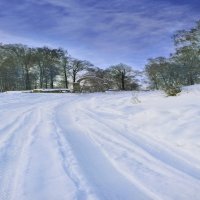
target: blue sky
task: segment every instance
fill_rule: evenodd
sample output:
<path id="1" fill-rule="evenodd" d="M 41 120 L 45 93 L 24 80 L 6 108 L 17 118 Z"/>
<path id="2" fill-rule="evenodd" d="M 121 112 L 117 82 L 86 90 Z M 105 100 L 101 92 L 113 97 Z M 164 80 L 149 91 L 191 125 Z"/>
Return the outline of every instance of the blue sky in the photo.
<path id="1" fill-rule="evenodd" d="M 130 65 L 136 68 L 142 68 L 145 64 L 147 59 L 151 57 L 162 56 L 166 56 L 173 51 L 173 44 L 171 37 L 176 30 L 187 28 L 194 26 L 195 22 L 200 19 L 200 0 L 0 0 L 0 42 L 7 43 L 21 43 L 33 46 L 41 46 L 48 45 L 52 47 L 62 47 L 68 50 L 71 55 L 80 59 L 85 59 L 100 67 L 105 67 L 122 62 Z"/>

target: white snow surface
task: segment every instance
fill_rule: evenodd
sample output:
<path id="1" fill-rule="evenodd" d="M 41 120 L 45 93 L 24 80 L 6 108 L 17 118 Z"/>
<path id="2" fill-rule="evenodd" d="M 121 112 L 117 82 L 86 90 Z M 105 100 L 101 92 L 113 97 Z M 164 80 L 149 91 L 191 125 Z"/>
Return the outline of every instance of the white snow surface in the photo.
<path id="1" fill-rule="evenodd" d="M 13 92 L 0 94 L 0 200 L 150 200 L 200 200 L 200 85 L 184 88 L 183 92 L 177 97 L 167 97 L 161 92 L 113 92 L 90 94 L 34 94 Z"/>

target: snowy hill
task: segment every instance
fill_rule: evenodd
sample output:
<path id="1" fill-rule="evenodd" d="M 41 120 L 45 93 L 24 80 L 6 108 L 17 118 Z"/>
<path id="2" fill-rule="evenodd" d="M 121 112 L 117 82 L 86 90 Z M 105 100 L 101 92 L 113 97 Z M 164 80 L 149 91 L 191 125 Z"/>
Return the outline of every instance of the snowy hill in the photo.
<path id="1" fill-rule="evenodd" d="M 0 200 L 134 200 L 152 199 L 157 200 L 199 200 L 200 180 L 200 85 L 185 87 L 178 97 L 167 97 L 161 92 L 156 91 L 150 92 L 113 92 L 90 94 L 48 94 L 6 93 L 0 94 Z"/>

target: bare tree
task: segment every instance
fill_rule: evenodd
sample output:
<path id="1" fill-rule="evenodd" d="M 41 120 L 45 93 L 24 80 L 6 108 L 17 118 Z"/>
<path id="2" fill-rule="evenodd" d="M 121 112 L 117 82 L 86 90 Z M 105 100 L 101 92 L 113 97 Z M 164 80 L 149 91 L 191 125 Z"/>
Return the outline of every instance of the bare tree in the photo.
<path id="1" fill-rule="evenodd" d="M 72 77 L 73 83 L 75 83 L 76 82 L 78 73 L 82 72 L 82 71 L 87 69 L 88 67 L 92 65 L 90 62 L 83 60 L 75 59 L 71 58 L 71 61 L 69 66 L 69 70 Z"/>
<path id="2" fill-rule="evenodd" d="M 135 74 L 133 68 L 125 64 L 119 63 L 121 64 L 114 65 L 110 67 L 106 70 L 108 75 L 108 79 L 111 79 L 113 83 L 117 88 L 121 90 L 125 90 L 134 89 L 135 86 L 137 85 L 134 78 L 135 78 Z"/>

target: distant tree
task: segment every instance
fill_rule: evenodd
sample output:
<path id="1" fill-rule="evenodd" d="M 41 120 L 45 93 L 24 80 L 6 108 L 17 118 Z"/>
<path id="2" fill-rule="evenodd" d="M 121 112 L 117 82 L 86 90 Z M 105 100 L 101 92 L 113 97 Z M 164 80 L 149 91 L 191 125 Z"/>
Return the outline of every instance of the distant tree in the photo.
<path id="1" fill-rule="evenodd" d="M 178 48 L 188 46 L 192 46 L 194 48 L 199 49 L 200 47 L 200 20 L 198 21 L 197 21 L 195 26 L 189 30 L 180 30 L 175 33 L 173 37 L 176 48 Z"/>
<path id="2" fill-rule="evenodd" d="M 47 47 L 43 47 L 44 56 L 45 60 L 44 65 L 44 73 L 45 83 L 46 89 L 48 86 L 48 82 L 50 86 L 50 88 L 54 88 L 54 84 L 56 76 L 59 75 L 61 67 L 60 66 L 60 55 L 58 49 L 51 49 Z"/>
<path id="3" fill-rule="evenodd" d="M 185 30 L 177 31 L 174 36 L 174 41 L 176 49 L 175 53 L 168 58 L 159 57 L 153 59 L 149 59 L 148 63 L 145 68 L 145 70 L 149 78 L 152 87 L 158 89 L 164 89 L 168 88 L 169 93 L 174 94 L 179 91 L 179 88 L 183 85 L 192 85 L 200 82 L 200 21 L 198 21 L 195 27 L 189 30 Z M 171 93 L 172 89 L 174 91 Z"/>
<path id="4" fill-rule="evenodd" d="M 178 67 L 179 71 L 179 75 L 181 78 L 181 84 L 184 85 L 194 85 L 194 84 L 199 82 L 200 78 L 200 55 L 199 51 L 191 46 L 185 46 L 180 48 L 179 48 L 173 56 L 173 60 L 176 65 L 180 67 Z M 174 70 L 178 70 L 176 69 L 174 68 Z"/>
<path id="5" fill-rule="evenodd" d="M 14 61 L 10 55 L 7 55 L 0 47 L 0 89 L 1 93 L 3 91 L 10 90 L 14 90 L 19 86 L 22 84 L 21 81 L 19 73 L 19 69 L 16 66 L 14 62 Z"/>
<path id="6" fill-rule="evenodd" d="M 154 59 L 149 59 L 149 61 L 145 68 L 145 70 L 152 84 L 152 88 L 159 89 L 165 89 L 170 87 L 174 87 L 180 85 L 180 81 L 179 69 L 180 69 L 176 63 L 172 62 L 172 60 L 164 58 L 165 57 L 158 57 Z"/>
<path id="7" fill-rule="evenodd" d="M 138 86 L 137 85 L 134 78 L 135 78 L 135 73 L 131 67 L 125 64 L 119 63 L 121 64 L 114 65 L 108 68 L 106 71 L 108 75 L 108 79 L 112 80 L 113 83 L 113 87 L 116 87 L 121 90 L 125 90 L 136 89 L 134 88 Z"/>
<path id="8" fill-rule="evenodd" d="M 59 48 L 61 49 L 58 49 L 58 51 L 60 58 L 60 65 L 62 66 L 62 70 L 64 79 L 64 84 L 67 89 L 68 87 L 68 79 L 70 67 L 69 63 L 70 61 L 70 55 L 69 57 L 68 52 L 63 49 Z"/>
<path id="9" fill-rule="evenodd" d="M 45 72 L 46 66 L 45 68 L 46 63 L 45 56 L 45 52 L 44 48 L 36 48 L 35 52 L 35 56 L 37 68 L 38 80 L 39 78 L 38 82 L 39 80 L 39 88 L 43 88 L 44 86 Z"/>
<path id="10" fill-rule="evenodd" d="M 78 73 L 82 72 L 83 70 L 87 70 L 88 67 L 93 65 L 89 62 L 84 60 L 82 60 L 71 58 L 71 60 L 69 66 L 69 71 L 71 75 L 73 82 L 74 83 L 76 82 Z"/>
<path id="11" fill-rule="evenodd" d="M 103 79 L 107 77 L 105 77 L 106 73 L 106 70 L 100 68 L 92 65 L 88 66 L 90 67 L 87 67 L 85 75 L 88 76 L 93 76 L 98 77 Z"/>
<path id="12" fill-rule="evenodd" d="M 7 44 L 9 45 L 5 45 L 1 46 L 1 47 L 12 60 L 15 64 L 17 66 L 20 68 L 21 68 L 22 76 L 24 83 L 24 89 L 31 89 L 31 79 L 30 81 L 31 68 L 33 67 L 34 63 L 33 54 L 34 56 L 34 49 L 20 44 Z"/>
<path id="13" fill-rule="evenodd" d="M 200 74 L 200 21 L 198 21 L 194 27 L 192 29 L 188 30 L 183 30 L 177 31 L 175 35 L 174 36 L 174 41 L 176 48 L 176 52 L 174 56 L 175 60 L 182 68 L 181 73 L 182 71 L 183 76 L 186 80 L 187 82 L 183 84 L 190 85 L 192 85 L 199 82 Z"/>

